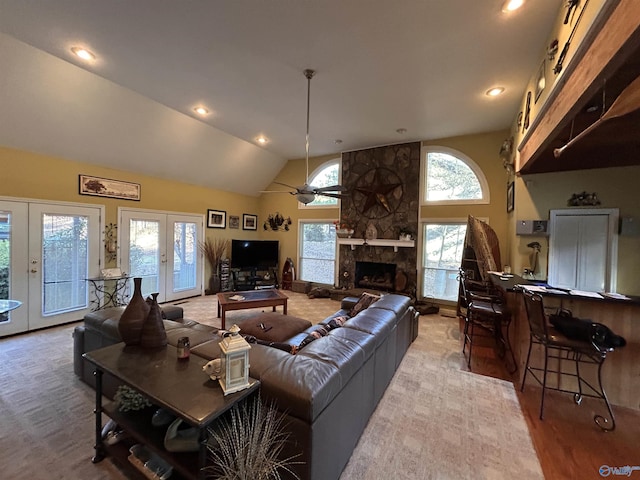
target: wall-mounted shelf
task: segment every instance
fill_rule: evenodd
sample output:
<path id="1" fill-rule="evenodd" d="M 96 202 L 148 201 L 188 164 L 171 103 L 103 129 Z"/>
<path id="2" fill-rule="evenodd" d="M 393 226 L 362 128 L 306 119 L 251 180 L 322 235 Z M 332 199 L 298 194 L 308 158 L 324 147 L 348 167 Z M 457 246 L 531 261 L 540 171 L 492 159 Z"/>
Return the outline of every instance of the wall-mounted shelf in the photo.
<path id="1" fill-rule="evenodd" d="M 394 252 L 398 252 L 398 248 L 412 248 L 416 245 L 414 240 L 403 240 L 381 239 L 376 239 L 368 240 L 357 238 L 338 238 L 336 242 L 340 245 L 350 245 L 352 250 L 355 250 L 355 247 L 364 245 L 367 246 L 394 247 Z"/>

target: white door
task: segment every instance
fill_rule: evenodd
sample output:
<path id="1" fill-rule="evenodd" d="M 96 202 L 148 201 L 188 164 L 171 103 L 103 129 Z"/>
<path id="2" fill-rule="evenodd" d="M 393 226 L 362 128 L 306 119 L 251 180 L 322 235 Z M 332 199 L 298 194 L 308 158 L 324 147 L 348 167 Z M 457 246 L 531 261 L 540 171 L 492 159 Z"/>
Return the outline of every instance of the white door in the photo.
<path id="1" fill-rule="evenodd" d="M 0 316 L 0 336 L 4 336 L 27 331 L 29 327 L 28 316 L 28 278 L 27 274 L 28 264 L 27 236 L 28 232 L 28 204 L 24 202 L 0 201 L 0 299 L 9 299 L 21 301 L 23 305 L 17 309 Z"/>
<path id="2" fill-rule="evenodd" d="M 618 215 L 616 209 L 589 209 L 585 210 L 551 210 L 549 258 L 549 283 L 556 287 L 598 292 L 615 290 L 615 266 L 617 262 L 617 240 L 616 231 Z"/>
<path id="3" fill-rule="evenodd" d="M 98 276 L 100 272 L 101 246 L 100 236 L 101 226 L 100 208 L 30 203 L 29 208 L 29 272 L 29 330 L 51 326 L 82 319 L 85 314 L 91 311 L 89 301 L 89 284 L 85 279 Z"/>
<path id="4" fill-rule="evenodd" d="M 142 293 L 145 297 L 158 291 L 158 302 L 165 302 L 203 294 L 202 265 L 198 249 L 198 240 L 202 237 L 203 216 L 180 215 L 136 210 L 120 209 L 119 239 L 120 249 L 120 268 L 129 275 L 142 278 Z"/>
<path id="5" fill-rule="evenodd" d="M 8 335 L 79 320 L 90 311 L 88 297 L 88 277 L 97 276 L 100 270 L 101 250 L 100 234 L 101 230 L 101 208 L 19 201 L 1 200 L 0 205 L 0 297 L 18 300 L 24 303 L 21 307 L 0 318 L 0 336 Z"/>

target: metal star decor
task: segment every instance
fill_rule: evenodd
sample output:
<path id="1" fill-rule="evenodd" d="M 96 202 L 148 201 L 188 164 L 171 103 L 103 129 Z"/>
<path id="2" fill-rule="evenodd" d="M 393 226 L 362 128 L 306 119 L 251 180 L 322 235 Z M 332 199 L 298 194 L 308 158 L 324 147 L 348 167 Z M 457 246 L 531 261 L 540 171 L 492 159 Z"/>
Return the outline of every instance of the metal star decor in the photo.
<path id="1" fill-rule="evenodd" d="M 375 169 L 373 180 L 371 185 L 360 187 L 356 187 L 355 190 L 366 197 L 361 208 L 361 213 L 365 214 L 372 208 L 377 205 L 381 206 L 383 208 L 390 214 L 392 210 L 389 201 L 388 195 L 398 188 L 402 186 L 401 182 L 388 183 L 382 178 L 381 169 Z"/>

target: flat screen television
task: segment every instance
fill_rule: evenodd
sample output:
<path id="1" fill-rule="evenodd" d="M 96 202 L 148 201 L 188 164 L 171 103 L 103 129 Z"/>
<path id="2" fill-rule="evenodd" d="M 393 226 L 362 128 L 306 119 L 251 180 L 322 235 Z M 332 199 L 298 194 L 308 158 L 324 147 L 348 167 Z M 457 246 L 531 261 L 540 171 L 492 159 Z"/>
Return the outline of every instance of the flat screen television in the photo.
<path id="1" fill-rule="evenodd" d="M 233 239 L 231 253 L 231 268 L 239 268 L 243 269 L 254 268 L 277 268 L 279 257 L 279 242 L 276 240 L 239 240 Z"/>

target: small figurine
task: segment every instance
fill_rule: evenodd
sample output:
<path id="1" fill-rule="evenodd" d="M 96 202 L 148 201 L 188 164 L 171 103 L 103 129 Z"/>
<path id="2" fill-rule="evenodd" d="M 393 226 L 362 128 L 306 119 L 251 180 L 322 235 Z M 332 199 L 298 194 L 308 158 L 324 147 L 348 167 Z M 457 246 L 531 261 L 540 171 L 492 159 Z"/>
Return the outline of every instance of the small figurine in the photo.
<path id="1" fill-rule="evenodd" d="M 218 380 L 221 376 L 221 359 L 219 358 L 210 361 L 203 366 L 203 371 L 213 380 Z"/>

